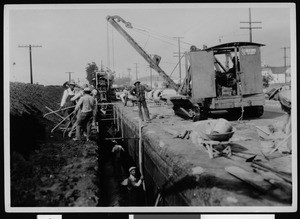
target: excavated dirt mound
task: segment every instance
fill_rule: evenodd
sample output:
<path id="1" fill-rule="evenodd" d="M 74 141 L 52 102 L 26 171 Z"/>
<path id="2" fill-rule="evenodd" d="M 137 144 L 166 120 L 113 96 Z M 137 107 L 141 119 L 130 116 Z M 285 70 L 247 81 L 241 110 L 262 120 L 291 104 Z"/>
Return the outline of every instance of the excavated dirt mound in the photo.
<path id="1" fill-rule="evenodd" d="M 97 206 L 98 202 L 98 148 L 95 141 L 85 142 L 83 141 L 75 142 L 68 138 L 62 138 L 62 131 L 58 129 L 51 134 L 51 130 L 60 120 L 59 116 L 52 115 L 44 117 L 42 116 L 50 110 L 46 110 L 46 106 L 54 110 L 58 109 L 63 90 L 63 86 L 49 86 L 35 85 L 20 83 L 10 83 L 10 146 L 10 157 L 11 207 L 44 207 L 93 206 Z"/>

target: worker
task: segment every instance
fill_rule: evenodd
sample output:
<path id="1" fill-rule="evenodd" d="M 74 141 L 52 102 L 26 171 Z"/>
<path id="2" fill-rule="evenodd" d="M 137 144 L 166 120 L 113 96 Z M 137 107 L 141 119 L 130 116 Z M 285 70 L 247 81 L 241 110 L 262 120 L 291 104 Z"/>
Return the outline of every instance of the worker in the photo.
<path id="1" fill-rule="evenodd" d="M 134 88 L 129 92 L 136 96 L 137 100 L 137 103 L 139 112 L 139 116 L 142 121 L 144 121 L 142 109 L 143 106 L 145 116 L 146 118 L 146 122 L 150 122 L 149 110 L 148 109 L 145 96 L 145 91 L 147 91 L 145 87 L 146 86 L 141 85 L 139 80 L 138 80 L 134 82 Z"/>
<path id="2" fill-rule="evenodd" d="M 121 184 L 124 185 L 126 185 L 127 189 L 127 201 L 129 206 L 134 206 L 138 205 L 138 201 L 139 193 L 143 180 L 143 176 L 142 175 L 138 181 L 138 178 L 136 176 L 136 168 L 137 167 L 133 166 L 129 168 L 129 177 L 124 180 Z"/>
<path id="3" fill-rule="evenodd" d="M 283 90 L 283 88 L 281 87 L 279 88 L 275 88 L 271 89 L 268 93 L 269 97 L 269 100 L 278 100 L 280 104 L 282 109 L 287 115 L 286 120 L 284 123 L 282 130 L 284 133 L 289 134 L 291 133 L 291 90 Z"/>
<path id="4" fill-rule="evenodd" d="M 64 91 L 63 96 L 61 101 L 59 110 L 61 110 L 64 106 L 64 108 L 74 106 L 75 108 L 75 102 L 70 99 L 75 95 L 75 91 L 74 89 L 76 85 L 73 79 L 69 83 L 69 87 Z M 64 111 L 64 114 L 70 115 L 73 111 L 74 110 L 73 108 L 69 108 Z M 69 120 L 71 121 L 71 117 Z"/>
<path id="5" fill-rule="evenodd" d="M 238 57 L 233 57 L 232 60 L 233 65 L 232 68 L 230 68 L 226 74 L 227 80 L 227 86 L 229 86 L 230 87 L 235 85 L 236 83 L 237 73 L 240 72 L 240 65 Z"/>
<path id="6" fill-rule="evenodd" d="M 88 84 L 84 84 L 81 89 L 79 89 L 71 99 L 71 101 L 75 101 L 76 104 L 79 100 L 84 94 L 83 90 L 88 87 Z M 72 126 L 71 130 L 69 131 L 68 135 L 71 139 L 73 133 L 76 128 L 78 119 L 81 111 L 80 112 L 80 108 L 77 112 L 76 116 L 75 120 L 76 119 Z"/>
<path id="7" fill-rule="evenodd" d="M 127 103 L 129 94 L 129 90 L 126 85 L 123 90 L 122 94 L 120 94 L 120 97 L 122 101 L 124 104 L 124 106 L 127 106 Z"/>
<path id="8" fill-rule="evenodd" d="M 86 87 L 85 89 L 84 87 L 84 94 L 79 100 L 76 105 L 74 112 L 76 113 L 80 108 L 81 110 L 77 121 L 76 132 L 76 137 L 72 139 L 75 141 L 80 140 L 81 140 L 81 130 L 85 129 L 86 127 L 86 141 L 89 141 L 89 138 L 91 133 L 91 129 L 93 118 L 95 117 L 96 111 L 96 102 L 94 98 L 90 95 L 92 91 L 90 87 Z"/>

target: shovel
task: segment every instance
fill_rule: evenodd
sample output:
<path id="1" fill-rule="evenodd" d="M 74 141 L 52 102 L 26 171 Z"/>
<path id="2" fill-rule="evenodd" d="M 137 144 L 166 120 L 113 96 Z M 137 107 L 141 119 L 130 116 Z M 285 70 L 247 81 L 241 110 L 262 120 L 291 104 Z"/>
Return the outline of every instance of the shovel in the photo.
<path id="1" fill-rule="evenodd" d="M 73 114 L 74 114 L 74 111 L 71 113 L 60 122 L 51 130 L 51 133 L 60 125 L 68 118 Z"/>
<path id="2" fill-rule="evenodd" d="M 46 115 L 50 115 L 48 114 L 53 113 L 62 119 L 63 119 L 65 118 L 50 108 L 46 106 L 44 107 L 50 111 L 50 113 L 44 115 L 44 118 Z"/>
<path id="3" fill-rule="evenodd" d="M 43 115 L 45 116 L 42 117 L 46 117 L 48 115 L 59 112 L 60 111 L 61 111 L 68 109 L 73 108 L 76 106 L 71 106 L 69 107 L 65 107 L 67 108 L 60 109 L 53 111 L 50 112 Z M 46 106 L 46 108 L 47 108 L 47 107 Z"/>

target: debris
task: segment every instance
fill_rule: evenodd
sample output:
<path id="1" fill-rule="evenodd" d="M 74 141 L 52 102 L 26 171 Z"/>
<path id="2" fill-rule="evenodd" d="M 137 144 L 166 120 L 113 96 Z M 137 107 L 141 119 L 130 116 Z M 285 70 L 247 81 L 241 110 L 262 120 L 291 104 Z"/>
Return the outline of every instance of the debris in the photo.
<path id="1" fill-rule="evenodd" d="M 256 154 L 250 157 L 245 156 L 240 153 L 233 152 L 232 155 L 246 159 L 245 162 L 251 162 L 255 159 L 257 155 Z"/>
<path id="2" fill-rule="evenodd" d="M 280 181 L 275 180 L 277 179 L 271 178 L 268 174 L 260 172 L 260 174 L 254 172 L 250 172 L 238 167 L 234 166 L 228 166 L 230 167 L 225 167 L 225 170 L 232 175 L 241 180 L 247 183 L 262 192 L 266 194 L 269 194 L 279 199 L 286 201 L 290 201 L 292 196 L 291 188 L 292 187 Z"/>
<path id="3" fill-rule="evenodd" d="M 283 139 L 269 154 L 269 155 L 276 151 L 279 147 L 280 147 L 291 137 L 291 133 Z"/>

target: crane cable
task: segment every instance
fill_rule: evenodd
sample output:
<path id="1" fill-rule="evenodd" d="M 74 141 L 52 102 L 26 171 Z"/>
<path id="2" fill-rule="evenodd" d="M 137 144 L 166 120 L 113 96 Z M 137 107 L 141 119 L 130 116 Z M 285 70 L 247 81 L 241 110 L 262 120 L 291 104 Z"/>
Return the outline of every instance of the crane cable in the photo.
<path id="1" fill-rule="evenodd" d="M 109 37 L 109 29 L 108 20 L 107 23 L 107 66 L 110 67 L 110 52 Z"/>

